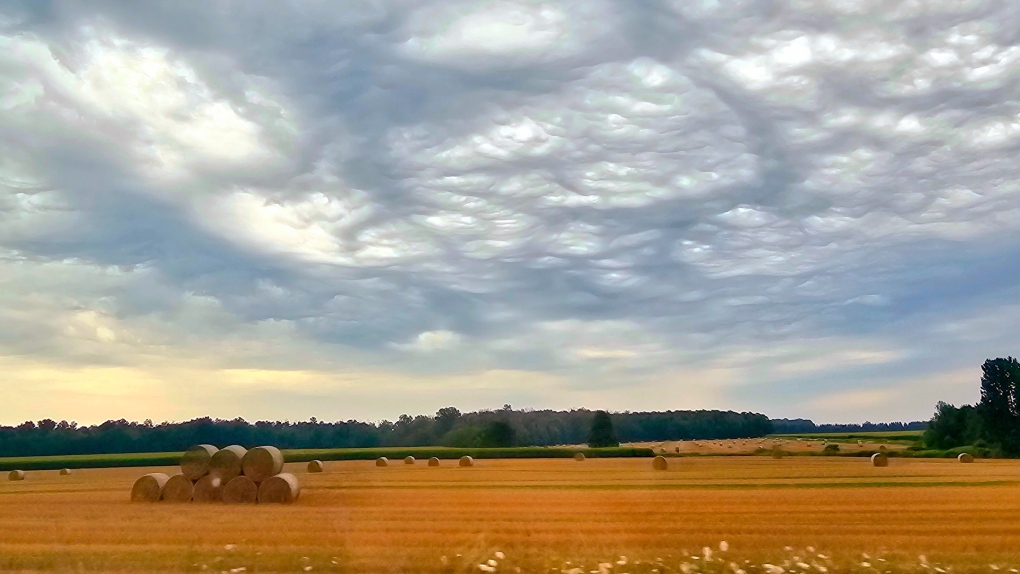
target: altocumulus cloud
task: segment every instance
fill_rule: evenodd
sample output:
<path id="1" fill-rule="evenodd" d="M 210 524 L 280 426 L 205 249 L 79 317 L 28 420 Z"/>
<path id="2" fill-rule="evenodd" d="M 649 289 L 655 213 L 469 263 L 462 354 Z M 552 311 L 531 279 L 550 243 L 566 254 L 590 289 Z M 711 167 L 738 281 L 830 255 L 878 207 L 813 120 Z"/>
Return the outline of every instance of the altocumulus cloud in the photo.
<path id="1" fill-rule="evenodd" d="M 1006 344 L 1016 332 L 1020 270 L 1020 103 L 1020 12 L 1011 0 L 751 0 L 343 2 L 59 3 L 0 2 L 0 367 L 4 374 L 3 423 L 48 416 L 90 422 L 110 417 L 384 418 L 446 406 L 480 407 L 732 408 L 837 421 L 926 418 L 935 400 L 973 401 L 980 360 L 1017 351 Z"/>

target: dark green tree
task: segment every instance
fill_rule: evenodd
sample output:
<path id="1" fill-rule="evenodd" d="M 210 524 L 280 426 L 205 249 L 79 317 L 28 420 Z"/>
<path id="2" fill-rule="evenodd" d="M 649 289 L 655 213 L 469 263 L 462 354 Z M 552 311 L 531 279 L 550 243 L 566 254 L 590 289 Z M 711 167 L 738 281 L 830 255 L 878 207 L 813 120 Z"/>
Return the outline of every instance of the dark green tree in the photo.
<path id="1" fill-rule="evenodd" d="M 971 405 L 966 405 L 959 407 L 940 401 L 936 405 L 935 413 L 928 424 L 928 428 L 924 433 L 922 438 L 925 445 L 931 448 L 942 449 L 948 449 L 960 446 L 975 444 L 980 438 L 982 434 L 982 424 L 978 414 L 978 409 Z"/>
<path id="2" fill-rule="evenodd" d="M 981 400 L 978 408 L 983 430 L 988 441 L 1000 445 L 1004 454 L 1011 455 L 1020 455 L 1020 362 L 1011 357 L 986 360 L 982 367 L 981 392 Z"/>
<path id="3" fill-rule="evenodd" d="M 619 443 L 615 433 L 610 415 L 605 411 L 596 411 L 592 420 L 590 432 L 588 440 L 588 446 L 592 448 L 617 447 Z"/>
<path id="4" fill-rule="evenodd" d="M 506 420 L 491 420 L 485 424 L 479 437 L 480 446 L 487 448 L 492 448 L 511 447 L 516 445 L 516 431 Z"/>

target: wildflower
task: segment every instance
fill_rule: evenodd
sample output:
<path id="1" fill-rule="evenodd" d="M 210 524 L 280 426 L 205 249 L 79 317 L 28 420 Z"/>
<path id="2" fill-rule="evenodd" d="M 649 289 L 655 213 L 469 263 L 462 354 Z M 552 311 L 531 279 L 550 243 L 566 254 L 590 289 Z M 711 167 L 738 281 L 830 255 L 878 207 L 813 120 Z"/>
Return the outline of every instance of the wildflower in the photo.
<path id="1" fill-rule="evenodd" d="M 801 570 L 806 570 L 810 569 L 810 566 L 806 563 L 802 561 L 798 561 L 796 564 L 798 568 L 803 569 Z"/>
<path id="2" fill-rule="evenodd" d="M 816 564 L 815 567 L 820 573 L 825 574 L 828 572 L 828 569 L 824 566 Z"/>
<path id="3" fill-rule="evenodd" d="M 829 556 L 820 553 L 816 555 L 816 557 L 822 560 L 828 560 L 829 558 Z"/>
<path id="4" fill-rule="evenodd" d="M 505 555 L 503 552 L 499 551 L 498 551 L 494 554 L 496 558 L 501 560 L 504 559 L 505 559 Z"/>
<path id="5" fill-rule="evenodd" d="M 627 564 L 627 560 L 626 556 L 621 555 L 617 561 L 616 562 L 617 565 L 625 565 Z"/>
<path id="6" fill-rule="evenodd" d="M 498 564 L 496 560 L 492 559 L 491 559 L 487 561 L 487 563 L 488 565 L 494 567 Z"/>
<path id="7" fill-rule="evenodd" d="M 807 548 L 806 546 L 806 551 L 809 553 L 815 553 L 815 548 L 812 546 L 808 546 Z"/>
<path id="8" fill-rule="evenodd" d="M 999 566 L 995 564 L 991 564 L 990 563 L 989 568 L 994 571 L 998 571 L 999 570 Z"/>
<path id="9" fill-rule="evenodd" d="M 702 552 L 704 556 L 706 561 L 710 561 L 712 556 L 712 549 L 706 546 L 702 548 Z"/>
<path id="10" fill-rule="evenodd" d="M 723 552 L 727 552 L 729 548 L 729 544 L 725 541 L 721 541 L 719 544 L 719 551 Z"/>
<path id="11" fill-rule="evenodd" d="M 869 568 L 871 567 L 871 563 L 866 561 L 864 561 L 860 563 L 861 566 L 865 568 Z"/>
<path id="12" fill-rule="evenodd" d="M 493 567 L 486 564 L 479 564 L 478 566 L 481 571 L 486 572 L 494 572 L 497 570 Z"/>
<path id="13" fill-rule="evenodd" d="M 305 566 L 302 571 L 309 572 L 313 570 L 313 567 L 309 565 L 310 566 Z"/>
<path id="14" fill-rule="evenodd" d="M 224 546 L 224 550 L 228 551 L 229 552 L 233 551 L 237 548 L 235 544 L 228 544 Z"/>

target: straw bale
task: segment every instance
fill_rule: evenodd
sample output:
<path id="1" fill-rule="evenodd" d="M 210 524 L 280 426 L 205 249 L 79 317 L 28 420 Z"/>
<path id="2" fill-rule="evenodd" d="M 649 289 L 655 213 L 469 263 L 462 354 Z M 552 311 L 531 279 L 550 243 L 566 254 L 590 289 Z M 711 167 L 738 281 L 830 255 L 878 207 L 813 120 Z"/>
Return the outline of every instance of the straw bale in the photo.
<path id="1" fill-rule="evenodd" d="M 668 470 L 668 463 L 666 458 L 662 456 L 657 456 L 653 458 L 653 463 L 652 465 L 654 470 Z"/>
<path id="2" fill-rule="evenodd" d="M 194 494 L 194 483 L 182 474 L 177 474 L 169 478 L 165 484 L 162 491 L 163 493 L 162 497 L 163 501 L 180 503 L 192 501 Z"/>
<path id="3" fill-rule="evenodd" d="M 160 473 L 151 473 L 143 476 L 136 480 L 131 491 L 131 500 L 134 502 L 157 502 L 161 500 L 163 488 L 170 478 L 166 474 Z"/>
<path id="4" fill-rule="evenodd" d="M 415 464 L 416 461 L 414 456 L 408 456 L 404 458 L 403 462 L 407 465 L 411 465 Z"/>
<path id="5" fill-rule="evenodd" d="M 888 466 L 889 462 L 888 456 L 886 454 L 879 452 L 881 453 L 874 453 L 871 457 L 872 464 L 876 467 L 884 467 Z"/>
<path id="6" fill-rule="evenodd" d="M 209 464 L 212 457 L 218 450 L 215 446 L 206 444 L 200 444 L 190 448 L 184 453 L 180 464 L 182 473 L 189 481 L 195 481 L 209 473 Z"/>
<path id="7" fill-rule="evenodd" d="M 323 472 L 324 468 L 322 461 L 318 460 L 313 460 L 308 463 L 307 468 L 307 472 L 312 473 L 319 473 Z"/>
<path id="8" fill-rule="evenodd" d="M 282 473 L 264 480 L 258 490 L 258 503 L 291 503 L 297 500 L 300 494 L 300 485 L 297 479 L 294 475 L 286 473 Z"/>
<path id="9" fill-rule="evenodd" d="M 964 463 L 974 463 L 974 456 L 968 453 L 960 453 L 957 458 L 959 462 Z"/>
<path id="10" fill-rule="evenodd" d="M 258 485 L 248 477 L 244 476 L 239 476 L 228 482 L 224 487 L 222 493 L 222 498 L 225 503 L 235 504 L 244 503 L 253 504 L 257 502 L 258 496 Z"/>
<path id="11" fill-rule="evenodd" d="M 67 468 L 64 468 L 59 471 L 60 476 L 67 476 L 72 474 L 71 470 Z"/>
<path id="12" fill-rule="evenodd" d="M 223 497 L 224 481 L 217 475 L 210 473 L 195 483 L 194 487 L 193 496 L 194 502 L 206 503 L 223 502 Z"/>
<path id="13" fill-rule="evenodd" d="M 234 478 L 241 475 L 243 471 L 242 464 L 243 459 L 247 452 L 244 447 L 237 445 L 231 445 L 220 450 L 213 455 L 209 463 L 209 474 L 217 477 L 221 479 L 222 484 L 225 484 Z"/>
<path id="14" fill-rule="evenodd" d="M 377 467 L 384 467 L 388 466 L 389 462 L 387 458 L 388 457 L 378 457 L 375 463 Z"/>
<path id="15" fill-rule="evenodd" d="M 25 472 L 21 470 L 11 470 L 8 476 L 10 481 L 21 481 L 25 480 L 26 476 Z"/>
<path id="16" fill-rule="evenodd" d="M 428 466 L 432 467 L 436 467 L 440 466 L 440 459 L 436 457 L 430 457 L 428 461 Z"/>
<path id="17" fill-rule="evenodd" d="M 464 467 L 473 467 L 473 457 L 465 455 L 460 458 L 459 462 L 459 466 Z"/>
<path id="18" fill-rule="evenodd" d="M 243 474 L 258 484 L 269 478 L 278 474 L 282 471 L 284 462 L 283 456 L 278 448 L 271 446 L 260 446 L 247 451 L 242 460 L 242 470 Z"/>
<path id="19" fill-rule="evenodd" d="M 586 458 L 584 454 L 582 453 L 575 453 L 573 457 L 575 461 L 583 462 Z"/>

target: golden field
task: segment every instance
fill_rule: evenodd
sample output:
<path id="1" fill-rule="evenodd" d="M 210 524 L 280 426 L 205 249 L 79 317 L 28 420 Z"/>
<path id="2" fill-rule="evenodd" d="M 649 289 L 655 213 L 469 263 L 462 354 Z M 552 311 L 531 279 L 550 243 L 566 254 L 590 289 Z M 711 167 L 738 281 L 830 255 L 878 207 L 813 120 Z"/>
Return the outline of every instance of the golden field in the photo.
<path id="1" fill-rule="evenodd" d="M 303 465 L 287 465 L 303 481 L 300 501 L 290 506 L 254 506 L 134 504 L 127 501 L 133 479 L 156 468 L 81 470 L 63 478 L 54 471 L 31 472 L 25 482 L 0 482 L 0 570 L 51 571 L 198 571 L 396 572 L 489 571 L 478 566 L 493 558 L 495 571 L 586 572 L 629 572 L 676 571 L 683 564 L 711 571 L 759 571 L 767 561 L 794 572 L 798 561 L 818 571 L 931 571 L 951 563 L 952 571 L 1006 572 L 1020 563 L 1020 461 L 984 460 L 962 465 L 954 460 L 892 459 L 889 468 L 873 468 L 867 458 L 809 457 L 709 457 L 671 458 L 668 472 L 652 471 L 650 459 L 528 460 L 478 460 L 474 468 L 459 468 L 453 460 L 438 468 L 394 462 L 380 469 L 371 461 L 326 462 L 324 474 L 306 474 Z M 702 553 L 705 545 L 715 549 L 709 564 Z M 727 553 L 717 549 L 726 540 Z"/>

